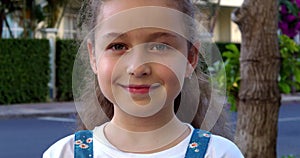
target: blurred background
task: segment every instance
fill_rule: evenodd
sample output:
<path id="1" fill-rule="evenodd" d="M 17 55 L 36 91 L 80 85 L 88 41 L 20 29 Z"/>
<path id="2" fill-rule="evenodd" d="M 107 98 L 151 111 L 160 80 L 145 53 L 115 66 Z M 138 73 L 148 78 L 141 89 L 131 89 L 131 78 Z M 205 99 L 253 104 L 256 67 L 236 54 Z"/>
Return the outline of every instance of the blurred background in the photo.
<path id="1" fill-rule="evenodd" d="M 76 121 L 75 116 L 76 110 L 74 106 L 72 92 L 72 72 L 74 60 L 79 46 L 76 42 L 77 36 L 77 14 L 81 6 L 81 0 L 0 0 L 0 7 L 0 61 L 0 157 L 18 158 L 25 155 L 32 158 L 41 157 L 43 152 L 53 143 L 64 136 L 71 134 L 76 130 Z M 278 80 L 278 85 L 282 97 L 278 123 L 277 152 L 277 157 L 300 157 L 300 74 L 300 2 L 296 0 L 279 0 L 278 5 L 278 32 L 279 48 L 281 56 L 281 68 Z M 203 14 L 199 15 L 203 24 L 213 36 L 225 63 L 228 98 L 228 108 L 232 116 L 232 123 L 236 125 L 237 105 L 239 100 L 238 93 L 240 89 L 240 55 L 242 38 L 238 25 L 231 20 L 233 10 L 241 6 L 244 0 L 196 0 L 195 3 Z"/>

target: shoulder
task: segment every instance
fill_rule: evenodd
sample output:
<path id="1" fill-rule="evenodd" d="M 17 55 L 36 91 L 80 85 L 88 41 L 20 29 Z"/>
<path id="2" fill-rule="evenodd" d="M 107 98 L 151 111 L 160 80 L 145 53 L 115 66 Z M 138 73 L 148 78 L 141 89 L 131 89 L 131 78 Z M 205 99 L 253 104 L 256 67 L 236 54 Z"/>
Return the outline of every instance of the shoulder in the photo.
<path id="1" fill-rule="evenodd" d="M 53 157 L 57 158 L 74 157 L 73 150 L 74 152 L 74 134 L 61 139 L 52 145 L 44 152 L 43 157 L 44 158 L 53 158 Z"/>
<path id="2" fill-rule="evenodd" d="M 244 157 L 238 147 L 231 141 L 223 137 L 217 135 L 213 135 L 212 133 L 209 144 L 207 151 L 207 153 L 206 157 L 216 157 L 233 158 L 242 158 Z"/>

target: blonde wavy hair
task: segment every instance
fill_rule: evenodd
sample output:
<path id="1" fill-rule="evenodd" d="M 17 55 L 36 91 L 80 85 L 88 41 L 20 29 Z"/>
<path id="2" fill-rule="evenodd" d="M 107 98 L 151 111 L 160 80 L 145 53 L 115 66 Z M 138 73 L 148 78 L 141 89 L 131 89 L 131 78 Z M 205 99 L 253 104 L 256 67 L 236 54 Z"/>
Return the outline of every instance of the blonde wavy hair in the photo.
<path id="1" fill-rule="evenodd" d="M 73 91 L 76 102 L 80 102 L 84 108 L 82 109 L 78 118 L 78 130 L 88 129 L 92 129 L 110 120 L 114 114 L 113 104 L 103 95 L 98 84 L 97 77 L 92 71 L 89 60 L 89 56 L 87 52 L 85 53 L 79 53 L 77 57 L 80 59 L 80 62 L 74 64 L 81 64 L 81 68 L 80 71 L 83 71 L 78 79 L 73 80 L 73 86 L 75 82 L 79 87 L 73 87 Z M 209 79 L 209 75 L 203 72 L 203 62 L 199 63 L 195 70 L 198 85 L 190 85 L 187 87 L 195 87 L 200 89 L 199 102 L 196 114 L 190 124 L 195 128 L 205 128 L 213 123 L 209 122 L 209 119 L 204 122 L 204 118 L 209 106 L 215 106 L 210 104 L 210 102 L 215 103 L 218 98 L 215 98 L 211 96 L 212 87 L 210 86 Z M 84 0 L 78 16 L 78 38 L 79 36 L 78 42 L 81 43 L 85 37 L 97 24 L 96 20 L 98 16 L 101 16 L 101 9 L 105 1 L 110 1 L 108 0 Z M 228 122 L 227 111 L 223 108 L 220 117 L 217 110 L 212 112 L 217 114 L 214 116 L 219 116 L 219 117 L 213 127 L 210 131 L 215 134 L 223 136 L 231 140 L 233 133 Z M 178 10 L 194 18 L 196 13 L 195 10 L 197 9 L 191 0 L 169 0 Z M 181 99 L 181 92 L 174 101 L 175 114 L 179 107 Z M 191 36 L 191 42 L 194 37 L 194 30 L 190 29 L 189 33 Z M 106 116 L 101 115 L 99 111 L 104 112 Z M 200 59 L 204 59 L 200 54 Z M 190 83 L 185 81 L 185 85 Z M 79 89 L 80 93 L 75 92 Z M 194 24 L 190 23 L 191 27 Z M 192 93 L 187 95 L 193 95 Z"/>

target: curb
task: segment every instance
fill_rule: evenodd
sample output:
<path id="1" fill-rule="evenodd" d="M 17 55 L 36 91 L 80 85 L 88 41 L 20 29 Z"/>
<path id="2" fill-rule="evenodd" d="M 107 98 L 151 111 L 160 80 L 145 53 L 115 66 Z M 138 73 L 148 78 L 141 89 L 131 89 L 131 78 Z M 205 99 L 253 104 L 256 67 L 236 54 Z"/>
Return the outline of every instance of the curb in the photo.
<path id="1" fill-rule="evenodd" d="M 55 116 L 59 117 L 66 116 L 74 115 L 76 112 L 76 110 L 74 102 L 65 102 L 61 103 L 48 103 L 28 104 L 8 105 L 0 106 L 0 119 L 19 118 L 37 117 L 48 116 Z"/>
<path id="2" fill-rule="evenodd" d="M 291 94 L 293 95 L 287 94 L 282 94 L 281 97 L 281 103 L 297 102 L 300 102 L 300 93 L 295 93 L 297 94 Z M 300 103 L 299 104 L 300 106 Z"/>

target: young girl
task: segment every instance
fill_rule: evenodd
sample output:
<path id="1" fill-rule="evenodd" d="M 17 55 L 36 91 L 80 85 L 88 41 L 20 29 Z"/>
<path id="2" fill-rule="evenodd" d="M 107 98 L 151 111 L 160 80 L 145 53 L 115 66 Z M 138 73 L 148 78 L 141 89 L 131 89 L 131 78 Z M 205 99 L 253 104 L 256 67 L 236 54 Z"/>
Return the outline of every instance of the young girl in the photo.
<path id="1" fill-rule="evenodd" d="M 238 158 L 243 157 L 238 148 L 229 140 L 223 137 L 231 138 L 229 132 L 223 110 L 215 96 L 219 96 L 201 71 L 198 62 L 199 56 L 208 42 L 202 34 L 203 30 L 198 25 L 195 19 L 193 3 L 189 0 L 88 0 L 83 2 L 79 24 L 81 28 L 80 35 L 85 37 L 79 50 L 73 73 L 73 90 L 81 125 L 81 131 L 60 140 L 50 147 L 44 154 L 44 158 L 98 157 L 107 158 L 134 157 L 138 158 L 167 157 L 178 158 L 189 157 L 212 157 L 216 158 L 223 157 Z M 214 134 L 197 128 L 211 130 Z"/>

